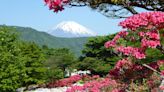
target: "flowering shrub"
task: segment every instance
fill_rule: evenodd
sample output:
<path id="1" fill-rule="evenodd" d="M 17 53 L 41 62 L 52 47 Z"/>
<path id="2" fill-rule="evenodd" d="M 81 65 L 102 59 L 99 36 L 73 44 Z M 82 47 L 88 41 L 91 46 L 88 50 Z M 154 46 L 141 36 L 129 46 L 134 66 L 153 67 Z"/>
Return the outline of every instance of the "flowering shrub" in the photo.
<path id="1" fill-rule="evenodd" d="M 159 88 L 158 88 L 160 84 L 160 80 L 161 81 L 159 76 L 155 74 L 154 74 L 151 76 L 149 77 L 151 78 L 143 79 L 143 81 L 139 83 L 140 82 L 134 82 L 132 81 L 129 85 L 128 91 L 129 90 L 131 91 L 129 92 L 133 91 L 131 92 L 160 92 Z"/>
<path id="2" fill-rule="evenodd" d="M 125 20 L 121 22 L 120 22 L 119 26 L 120 24 L 124 29 L 125 27 L 127 29 L 132 31 L 128 31 L 132 34 L 130 37 L 136 40 L 140 40 L 141 42 L 141 47 L 138 49 L 145 48 L 141 50 L 143 51 L 141 52 L 144 52 L 146 48 L 156 48 L 156 47 L 161 45 L 160 42 L 160 37 L 159 30 L 163 28 L 164 26 L 164 13 L 162 12 L 146 12 L 144 13 L 138 14 L 128 18 Z M 118 46 L 117 41 L 121 38 L 125 38 L 128 34 L 129 33 L 125 31 L 121 31 L 123 32 L 118 33 L 113 40 L 106 43 L 105 46 L 107 48 L 112 47 L 116 47 L 117 44 Z M 136 36 L 135 39 L 134 36 L 132 37 L 133 34 L 134 35 Z M 136 34 L 138 34 L 138 36 L 135 35 Z"/>
<path id="3" fill-rule="evenodd" d="M 147 55 L 146 51 L 150 48 L 154 49 L 158 49 L 162 47 L 162 45 L 160 41 L 160 38 L 163 37 L 160 33 L 162 29 L 163 27 L 164 29 L 164 12 L 146 12 L 132 16 L 121 22 L 118 24 L 129 31 L 123 31 L 118 33 L 114 38 L 114 39 L 105 43 L 105 47 L 108 48 L 113 48 L 117 53 L 122 55 L 123 57 L 123 59 L 118 61 L 115 66 L 114 69 L 110 70 L 109 75 L 110 76 L 115 79 L 119 81 L 121 81 L 128 84 L 129 83 L 134 80 L 134 82 L 138 81 L 141 85 L 142 83 L 144 78 L 149 79 L 151 80 L 147 80 L 149 87 L 148 89 L 144 89 L 144 90 L 148 90 L 150 88 L 157 88 L 153 86 L 159 86 L 160 81 L 157 82 L 157 83 L 150 79 L 150 76 L 152 76 L 153 72 L 152 70 L 159 70 L 159 68 L 162 70 L 162 68 L 164 65 L 164 64 L 163 60 L 159 60 L 158 62 L 154 62 L 152 61 L 151 63 L 147 64 L 148 67 L 143 66 L 141 61 L 145 60 Z M 139 42 L 141 43 L 137 46 L 128 46 L 125 44 L 121 44 L 119 40 L 121 39 L 122 40 Z M 164 74 L 163 71 L 161 71 L 161 75 L 163 75 Z M 160 49 L 162 54 L 163 54 L 162 50 Z M 154 90 L 156 89 L 152 89 L 150 90 Z"/>
<path id="4" fill-rule="evenodd" d="M 163 68 L 164 64 L 163 60 L 159 60 L 158 62 L 153 61 L 146 64 L 144 61 L 147 57 L 147 50 L 152 49 L 160 49 L 161 53 L 163 54 L 162 50 L 161 37 L 163 37 L 163 34 L 160 34 L 162 29 L 164 28 L 164 12 L 145 12 L 143 13 L 137 14 L 128 18 L 120 23 L 119 25 L 126 29 L 127 31 L 124 30 L 118 33 L 114 38 L 114 39 L 105 43 L 105 47 L 108 48 L 112 48 L 119 56 L 123 57 L 122 59 L 117 62 L 114 68 L 115 69 L 110 70 L 109 74 L 106 78 L 99 80 L 94 80 L 87 82 L 82 86 L 73 86 L 66 91 L 69 92 L 102 92 L 100 91 L 109 92 L 125 92 L 127 89 L 131 92 L 141 92 L 145 91 L 158 92 L 161 79 L 159 75 L 154 75 L 154 71 L 159 71 L 160 68 L 161 72 L 161 75 L 164 75 Z M 120 42 L 124 41 L 139 42 L 139 44 L 135 46 L 135 45 L 131 46 L 127 46 L 127 44 L 123 44 Z M 163 86 L 160 86 L 160 89 L 163 89 Z"/>
<path id="5" fill-rule="evenodd" d="M 110 78 L 105 78 L 103 79 L 98 80 L 94 80 L 84 83 L 84 85 L 82 86 L 72 86 L 71 88 L 67 89 L 67 91 L 65 92 L 101 92 L 102 90 L 106 92 L 117 92 L 121 92 L 121 90 L 117 88 L 117 91 L 116 90 L 115 88 L 119 85 L 115 80 L 111 80 Z"/>
<path id="6" fill-rule="evenodd" d="M 160 28 L 161 30 L 164 26 L 164 13 L 162 12 L 146 12 L 144 13 L 138 14 L 128 18 L 120 23 L 119 25 L 120 25 L 124 28 L 128 29 L 128 31 L 122 31 L 117 34 L 112 41 L 109 41 L 105 43 L 105 47 L 108 48 L 114 48 L 115 51 L 121 53 L 126 56 L 129 57 L 130 61 L 134 62 L 138 60 L 139 59 L 145 59 L 146 57 L 146 53 L 145 53 L 148 48 L 152 48 L 154 49 L 162 46 L 160 42 Z M 126 46 L 119 43 L 120 38 L 121 39 L 129 41 L 132 41 L 132 39 L 128 39 L 130 38 L 133 38 L 133 40 L 141 42 L 140 43 L 140 46 L 134 47 L 130 46 Z"/>
<path id="7" fill-rule="evenodd" d="M 46 86 L 50 88 L 55 87 L 59 87 L 68 86 L 72 85 L 72 84 L 77 82 L 77 81 L 81 80 L 81 76 L 79 75 L 76 75 L 72 76 L 68 78 L 63 79 L 53 82 L 50 83 Z"/>
<path id="8" fill-rule="evenodd" d="M 109 75 L 107 75 L 114 79 L 121 82 L 127 83 L 127 84 L 134 80 L 138 80 L 138 82 L 142 82 L 142 79 L 145 78 L 149 78 L 153 73 L 153 71 L 139 64 L 133 64 L 129 65 L 126 63 L 122 64 L 122 65 L 121 67 L 117 67 L 119 66 L 118 63 L 120 62 L 117 62 L 116 67 L 114 69 L 110 70 Z M 156 62 L 155 62 L 148 64 L 148 65 L 155 69 L 159 68 L 158 67 L 158 64 L 157 66 Z"/>

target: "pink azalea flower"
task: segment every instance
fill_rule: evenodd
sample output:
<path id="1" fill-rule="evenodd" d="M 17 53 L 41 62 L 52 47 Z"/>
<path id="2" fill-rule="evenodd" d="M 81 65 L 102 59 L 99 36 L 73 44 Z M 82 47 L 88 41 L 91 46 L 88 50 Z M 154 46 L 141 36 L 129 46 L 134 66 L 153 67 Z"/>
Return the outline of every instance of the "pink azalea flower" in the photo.
<path id="1" fill-rule="evenodd" d="M 64 9 L 63 6 L 68 3 L 69 3 L 69 0 L 44 0 L 45 4 L 48 5 L 49 9 L 54 11 L 55 12 L 62 11 Z"/>
<path id="2" fill-rule="evenodd" d="M 164 12 L 156 11 L 152 12 L 145 12 L 138 14 L 132 16 L 119 23 L 119 25 L 123 27 L 124 28 L 130 29 L 134 31 L 138 28 L 143 27 L 148 27 L 146 28 L 150 29 L 154 26 L 160 25 L 164 23 Z"/>

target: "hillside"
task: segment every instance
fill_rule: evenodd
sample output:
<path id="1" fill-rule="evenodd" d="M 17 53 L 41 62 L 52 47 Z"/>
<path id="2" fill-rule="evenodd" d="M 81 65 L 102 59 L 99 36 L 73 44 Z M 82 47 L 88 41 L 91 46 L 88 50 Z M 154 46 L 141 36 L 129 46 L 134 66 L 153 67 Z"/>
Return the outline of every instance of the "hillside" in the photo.
<path id="1" fill-rule="evenodd" d="M 68 48 L 77 56 L 81 55 L 81 50 L 83 49 L 83 45 L 86 43 L 88 38 L 87 37 L 77 38 L 67 38 L 55 37 L 48 34 L 44 32 L 40 32 L 32 28 L 26 27 L 11 26 L 9 27 L 15 28 L 16 31 L 20 34 L 20 38 L 21 40 L 34 42 L 41 46 L 42 45 L 46 45 L 51 48 Z"/>

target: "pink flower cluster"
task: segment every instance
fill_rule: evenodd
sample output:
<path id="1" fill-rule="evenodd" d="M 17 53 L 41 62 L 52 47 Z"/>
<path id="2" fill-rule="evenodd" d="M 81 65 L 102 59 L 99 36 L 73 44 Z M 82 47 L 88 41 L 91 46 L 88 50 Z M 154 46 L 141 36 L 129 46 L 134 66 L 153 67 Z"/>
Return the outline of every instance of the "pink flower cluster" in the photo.
<path id="1" fill-rule="evenodd" d="M 158 60 L 157 63 L 159 67 L 164 67 L 164 60 Z M 164 76 L 164 70 L 161 70 L 161 75 Z"/>
<path id="2" fill-rule="evenodd" d="M 128 32 L 124 30 L 120 31 L 117 35 L 123 38 L 127 36 L 128 34 Z M 114 39 L 116 40 L 115 37 Z"/>
<path id="3" fill-rule="evenodd" d="M 73 76 L 72 76 L 68 78 L 63 79 L 53 82 L 49 83 L 48 86 L 50 88 L 54 87 L 58 87 L 69 86 L 78 81 L 81 80 L 81 76 L 79 75 L 75 75 Z"/>
<path id="4" fill-rule="evenodd" d="M 123 38 L 127 36 L 128 34 L 128 32 L 123 30 L 124 31 L 121 31 L 116 35 L 112 41 L 110 41 L 106 42 L 104 46 L 107 48 L 114 47 L 116 46 L 116 42 L 119 38 Z"/>
<path id="5" fill-rule="evenodd" d="M 154 40 L 160 40 L 160 37 L 157 30 L 152 30 L 154 31 L 142 32 L 142 31 L 137 34 L 141 37 L 143 37 Z"/>
<path id="6" fill-rule="evenodd" d="M 156 40 L 160 40 L 160 37 L 157 31 L 158 30 L 152 30 L 154 31 L 150 31 L 146 33 L 146 37 L 147 36 L 151 39 Z"/>
<path id="7" fill-rule="evenodd" d="M 164 76 L 164 70 L 162 70 L 161 73 L 162 76 Z"/>
<path id="8" fill-rule="evenodd" d="M 105 46 L 105 48 L 115 47 L 116 46 L 116 42 L 114 41 L 109 41 L 107 42 L 106 42 L 104 46 Z"/>
<path id="9" fill-rule="evenodd" d="M 156 47 L 161 45 L 160 42 L 160 37 L 157 31 L 155 30 L 151 31 L 145 32 L 139 32 L 138 35 L 142 38 L 141 43 L 141 47 L 144 48 L 148 48 L 146 47 L 152 48 L 156 48 Z"/>
<path id="10" fill-rule="evenodd" d="M 159 66 L 164 65 L 164 60 L 158 60 L 157 63 Z"/>
<path id="11" fill-rule="evenodd" d="M 97 80 L 92 80 L 94 81 L 87 82 L 82 86 L 73 86 L 70 88 L 68 88 L 66 92 L 101 92 L 101 91 L 103 88 L 111 86 L 111 87 L 118 84 L 116 82 L 115 80 L 112 80 L 108 78 L 103 78 L 105 79 Z M 116 91 L 112 91 L 110 92 L 114 92 Z"/>
<path id="12" fill-rule="evenodd" d="M 115 68 L 120 69 L 121 68 L 125 68 L 126 69 L 132 66 L 133 65 L 131 61 L 130 62 L 127 58 L 125 59 L 120 60 L 116 63 Z"/>
<path id="13" fill-rule="evenodd" d="M 142 32 L 142 31 L 138 33 L 138 36 L 143 37 L 145 36 L 145 32 Z"/>
<path id="14" fill-rule="evenodd" d="M 144 38 L 141 40 L 141 47 L 144 47 L 142 48 L 146 47 L 147 49 L 147 47 L 152 48 L 156 48 L 156 47 L 161 45 L 159 40 L 148 40 Z"/>
<path id="15" fill-rule="evenodd" d="M 93 74 L 92 79 L 97 79 L 101 77 L 98 75 L 94 75 Z"/>
<path id="16" fill-rule="evenodd" d="M 160 90 L 164 90 L 164 86 L 160 86 L 160 88 L 159 86 Z"/>
<path id="17" fill-rule="evenodd" d="M 43 1 L 47 4 L 45 5 L 48 5 L 49 9 L 54 11 L 55 12 L 62 11 L 64 9 L 63 6 L 64 5 L 68 3 L 70 1 L 68 0 L 45 0 Z"/>
<path id="18" fill-rule="evenodd" d="M 164 24 L 164 12 L 156 11 L 152 12 L 145 12 L 138 14 L 132 16 L 119 23 L 119 25 L 123 27 L 124 28 L 130 29 L 134 31 L 138 28 L 145 27 L 149 29 L 150 29 L 154 26 L 159 26 Z"/>
<path id="19" fill-rule="evenodd" d="M 145 54 L 143 52 L 141 48 L 137 48 L 131 47 L 130 46 L 126 47 L 121 46 L 119 47 L 118 47 L 115 49 L 119 52 L 121 52 L 125 55 L 129 56 L 133 56 L 137 59 L 141 59 L 145 58 Z"/>

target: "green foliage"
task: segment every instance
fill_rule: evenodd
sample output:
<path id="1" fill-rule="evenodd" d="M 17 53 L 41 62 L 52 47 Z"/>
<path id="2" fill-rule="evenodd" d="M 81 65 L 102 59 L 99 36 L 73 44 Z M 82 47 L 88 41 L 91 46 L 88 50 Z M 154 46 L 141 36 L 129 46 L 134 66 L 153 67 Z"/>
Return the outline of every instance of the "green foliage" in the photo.
<path id="1" fill-rule="evenodd" d="M 50 57 L 54 55 L 56 49 L 52 48 L 50 48 L 46 45 L 43 45 L 42 48 L 43 52 L 46 56 L 46 60 L 50 58 Z"/>
<path id="2" fill-rule="evenodd" d="M 108 41 L 113 39 L 114 35 L 109 35 L 107 36 L 101 36 L 90 38 L 87 43 L 86 43 L 84 48 L 82 52 L 83 52 L 83 56 L 86 57 L 94 57 L 98 59 L 100 59 L 104 61 L 107 61 L 108 63 L 107 58 L 110 58 L 116 55 L 114 53 L 111 49 L 107 49 L 104 47 L 104 43 Z"/>
<path id="3" fill-rule="evenodd" d="M 72 65 L 75 64 L 75 55 L 74 57 L 73 53 L 70 52 L 69 49 L 65 48 L 60 48 L 62 49 L 55 49 L 54 48 L 53 53 L 44 64 L 46 64 L 44 65 L 50 69 L 55 69 L 55 70 L 51 72 L 53 72 L 57 73 L 55 72 L 62 70 L 62 73 L 59 74 L 64 74 L 60 76 L 56 79 L 62 78 L 63 78 L 63 77 L 65 74 L 65 69 L 72 69 Z"/>
<path id="4" fill-rule="evenodd" d="M 91 74 L 103 76 L 107 74 L 108 74 L 109 70 L 113 67 L 111 65 L 102 61 L 92 57 L 86 57 L 85 59 L 77 64 L 79 69 L 86 70 L 90 70 L 91 72 Z"/>
<path id="5" fill-rule="evenodd" d="M 53 82 L 60 79 L 64 78 L 64 74 L 62 70 L 63 69 L 58 68 L 60 67 L 54 66 L 52 67 L 48 67 L 48 71 L 46 73 L 47 77 L 46 75 L 47 78 L 47 82 Z"/>
<path id="6" fill-rule="evenodd" d="M 32 43 L 25 43 L 17 40 L 17 36 L 12 28 L 1 26 L 0 29 L 0 69 L 0 91 L 3 92 L 15 92 L 16 89 L 22 86 L 44 82 L 44 79 L 41 77 L 43 76 L 46 70 L 43 65 L 42 63 L 45 59 L 44 58 L 44 54 L 43 56 L 42 51 L 36 44 Z"/>
<path id="7" fill-rule="evenodd" d="M 120 59 L 119 58 L 115 53 L 114 53 L 112 49 L 107 49 L 104 47 L 104 43 L 108 41 L 109 40 L 113 39 L 114 35 L 109 35 L 107 36 L 101 36 L 90 38 L 87 43 L 86 43 L 84 48 L 82 52 L 83 52 L 83 56 L 81 57 L 80 58 L 80 62 L 81 63 L 77 64 L 77 69 L 79 65 L 80 66 L 82 66 L 78 69 L 89 69 L 96 74 L 99 74 L 103 76 L 109 73 L 107 72 L 113 67 L 114 67 L 115 62 Z"/>
<path id="8" fill-rule="evenodd" d="M 140 64 L 141 63 L 145 63 L 156 62 L 158 60 L 163 60 L 164 59 L 164 55 L 160 53 L 162 52 L 161 51 L 157 49 L 154 49 L 150 48 L 146 50 L 146 53 L 147 57 L 145 59 L 141 60 Z"/>
<path id="9" fill-rule="evenodd" d="M 11 30 L 5 27 L 0 27 L 0 53 L 1 51 L 0 56 L 0 90 L 3 92 L 9 92 L 14 91 L 18 86 L 19 88 L 21 84 L 20 78 L 21 80 L 21 76 L 18 75 L 22 75 L 22 70 L 20 70 L 24 67 L 24 63 L 23 62 L 19 62 L 21 57 L 22 56 L 18 54 L 22 51 L 17 47 L 16 43 L 17 39 L 16 40 L 16 35 L 14 34 L 9 33 L 8 30 Z"/>
<path id="10" fill-rule="evenodd" d="M 21 49 L 22 53 L 21 53 L 24 59 L 25 67 L 26 67 L 25 72 L 26 70 L 26 75 L 23 80 L 24 80 L 24 82 L 23 86 L 29 85 L 30 84 L 34 84 L 43 83 L 45 79 L 44 80 L 44 75 L 46 71 L 46 69 L 43 64 L 43 63 L 45 60 L 45 56 L 42 49 L 34 43 L 24 42 L 22 42 L 21 47 L 20 45 Z"/>

